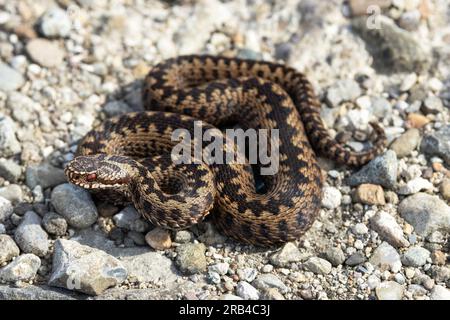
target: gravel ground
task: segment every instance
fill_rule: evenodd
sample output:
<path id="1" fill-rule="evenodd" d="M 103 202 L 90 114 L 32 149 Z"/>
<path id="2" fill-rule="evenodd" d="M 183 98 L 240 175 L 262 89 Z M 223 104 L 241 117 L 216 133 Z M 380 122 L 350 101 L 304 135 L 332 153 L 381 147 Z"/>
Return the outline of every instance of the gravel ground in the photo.
<path id="1" fill-rule="evenodd" d="M 0 289 L 0 299 L 404 299 L 450 299 L 449 235 L 450 231 L 450 9 L 446 0 L 373 0 L 380 8 L 380 15 L 364 17 L 368 1 L 335 1 L 291 0 L 277 3 L 265 0 L 245 1 L 177 1 L 107 0 L 12 1 L 0 0 Z M 103 203 L 95 203 L 87 192 L 67 183 L 62 168 L 73 156 L 77 141 L 94 125 L 115 114 L 141 109 L 140 90 L 142 79 L 151 66 L 166 58 L 189 53 L 208 53 L 284 62 L 306 73 L 322 102 L 322 115 L 332 134 L 346 132 L 337 136 L 355 151 L 365 150 L 369 121 L 378 121 L 384 126 L 390 145 L 386 152 L 359 170 L 340 167 L 325 159 L 319 159 L 327 177 L 321 215 L 303 238 L 280 248 L 263 249 L 239 244 L 218 234 L 211 223 L 206 221 L 185 231 L 169 232 L 155 228 L 141 218 L 133 207 L 120 208 Z"/>

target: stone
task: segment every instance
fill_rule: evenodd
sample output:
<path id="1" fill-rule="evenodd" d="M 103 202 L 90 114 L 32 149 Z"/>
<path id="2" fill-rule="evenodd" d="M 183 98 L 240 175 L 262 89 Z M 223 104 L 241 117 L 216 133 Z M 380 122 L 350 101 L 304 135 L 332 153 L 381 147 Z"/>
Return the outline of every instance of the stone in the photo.
<path id="1" fill-rule="evenodd" d="M 450 179 L 444 179 L 441 184 L 439 189 L 442 196 L 444 200 L 450 201 Z"/>
<path id="2" fill-rule="evenodd" d="M 274 288 L 269 288 L 263 292 L 263 299 L 266 300 L 285 300 L 284 296 L 280 293 L 278 289 Z"/>
<path id="3" fill-rule="evenodd" d="M 420 147 L 421 152 L 425 153 L 429 156 L 439 156 L 445 161 L 447 165 L 450 165 L 450 125 L 446 125 L 441 127 L 438 131 L 434 132 L 435 133 L 426 134 L 422 140 Z"/>
<path id="4" fill-rule="evenodd" d="M 423 127 L 430 122 L 430 119 L 420 114 L 416 113 L 410 113 L 407 118 L 407 120 L 411 127 L 419 129 Z"/>
<path id="5" fill-rule="evenodd" d="M 19 179 L 20 178 L 22 169 L 20 165 L 16 164 L 14 161 L 3 158 L 0 158 L 0 176 L 9 181 L 13 183 L 16 183 Z"/>
<path id="6" fill-rule="evenodd" d="M 1 62 L 0 63 L 0 91 L 13 91 L 18 89 L 24 85 L 25 81 L 21 73 L 7 65 Z"/>
<path id="7" fill-rule="evenodd" d="M 405 238 L 401 227 L 396 221 L 394 217 L 388 213 L 383 211 L 378 211 L 370 220 L 372 229 L 376 231 L 380 236 L 390 244 L 396 247 L 405 247 L 409 245 L 409 242 Z"/>
<path id="8" fill-rule="evenodd" d="M 368 183 L 382 186 L 386 188 L 391 189 L 395 186 L 397 178 L 398 164 L 396 155 L 394 151 L 390 150 L 372 160 L 361 169 L 357 172 L 352 175 L 347 179 L 347 183 L 351 186 L 356 186 L 364 183 Z"/>
<path id="9" fill-rule="evenodd" d="M 30 211 L 25 214 L 20 224 L 15 231 L 14 236 L 15 241 L 23 252 L 28 253 L 32 253 L 40 257 L 46 256 L 49 248 L 49 242 L 47 233 L 42 229 L 41 224 L 41 219 L 34 211 Z"/>
<path id="10" fill-rule="evenodd" d="M 205 228 L 205 232 L 198 237 L 200 241 L 204 243 L 206 245 L 214 245 L 226 243 L 227 237 L 219 233 L 216 228 L 212 223 L 208 222 L 203 222 L 205 223 L 202 223 Z"/>
<path id="11" fill-rule="evenodd" d="M 227 273 L 229 269 L 229 264 L 225 262 L 221 263 L 219 263 L 212 265 L 208 267 L 208 271 L 215 272 L 219 274 L 219 275 L 223 275 L 227 274 Z"/>
<path id="12" fill-rule="evenodd" d="M 0 154 L 4 157 L 9 157 L 21 152 L 21 146 L 16 137 L 16 125 L 10 117 L 0 115 Z"/>
<path id="13" fill-rule="evenodd" d="M 13 203 L 18 203 L 22 201 L 23 199 L 23 194 L 22 190 L 20 186 L 16 184 L 11 184 L 4 187 L 0 188 L 0 197 L 2 197 L 12 202 Z"/>
<path id="14" fill-rule="evenodd" d="M 206 270 L 207 264 L 205 254 L 206 248 L 203 243 L 187 243 L 181 245 L 176 248 L 177 255 L 176 259 L 176 263 L 179 268 L 183 273 L 190 274 L 194 274 L 202 272 Z"/>
<path id="15" fill-rule="evenodd" d="M 378 277 L 374 275 L 370 275 L 367 279 L 367 283 L 368 287 L 372 290 L 379 286 L 379 285 L 381 282 L 379 278 Z"/>
<path id="16" fill-rule="evenodd" d="M 18 247 L 14 241 L 10 236 L 4 234 L 0 234 L 0 265 L 11 260 L 16 257 L 20 255 L 20 251 Z"/>
<path id="17" fill-rule="evenodd" d="M 361 95 L 361 90 L 358 83 L 352 79 L 343 79 L 345 80 L 340 80 L 336 82 L 329 88 L 327 92 L 326 99 L 327 103 L 332 107 L 337 107 L 341 102 L 346 101 L 351 101 L 355 99 Z"/>
<path id="18" fill-rule="evenodd" d="M 352 24 L 352 29 L 356 31 L 365 42 L 368 50 L 374 58 L 374 66 L 378 71 L 387 73 L 398 72 L 415 72 L 419 73 L 428 70 L 431 64 L 430 53 L 412 34 L 398 27 L 393 20 L 383 15 L 377 15 L 376 19 L 368 21 L 367 17 L 361 17 L 353 19 Z"/>
<path id="19" fill-rule="evenodd" d="M 303 261 L 302 260 L 306 257 L 305 256 L 301 254 L 299 250 L 295 245 L 294 243 L 290 242 L 289 242 L 284 245 L 282 249 L 274 254 L 270 257 L 270 260 L 273 265 L 281 267 L 288 266 L 290 265 L 290 263 Z"/>
<path id="20" fill-rule="evenodd" d="M 26 50 L 32 61 L 38 64 L 43 67 L 51 68 L 56 67 L 62 64 L 65 54 L 65 52 L 55 43 L 45 39 L 37 38 L 29 41 L 26 46 Z"/>
<path id="21" fill-rule="evenodd" d="M 416 267 L 420 267 L 426 264 L 427 260 L 430 256 L 430 252 L 426 249 L 421 247 L 416 246 L 409 248 L 402 256 L 401 262 L 404 264 L 402 265 Z"/>
<path id="22" fill-rule="evenodd" d="M 17 288 L 12 286 L 0 285 L 0 300 L 31 300 L 35 301 L 40 300 L 76 300 L 77 298 L 70 294 L 67 294 L 67 291 L 57 290 L 44 285 L 45 286 L 39 285 L 41 286 L 28 285 L 25 287 L 21 287 Z"/>
<path id="23" fill-rule="evenodd" d="M 447 254 L 439 250 L 436 250 L 432 252 L 431 257 L 432 263 L 438 265 L 445 265 L 447 258 Z"/>
<path id="24" fill-rule="evenodd" d="M 435 231 L 440 231 L 446 233 L 450 232 L 450 207 L 442 200 L 438 197 L 429 195 L 425 193 L 417 193 L 402 200 L 398 207 L 398 211 L 405 220 L 414 227 L 416 233 L 422 236 L 426 236 Z"/>
<path id="25" fill-rule="evenodd" d="M 420 23 L 421 15 L 421 14 L 419 10 L 413 10 L 411 11 L 403 12 L 399 19 L 398 23 L 401 28 L 410 31 L 414 31 L 418 29 Z"/>
<path id="26" fill-rule="evenodd" d="M 244 300 L 240 297 L 232 294 L 225 294 L 223 295 L 218 299 L 223 300 Z"/>
<path id="27" fill-rule="evenodd" d="M 145 237 L 143 234 L 133 230 L 132 230 L 128 232 L 127 237 L 131 239 L 135 244 L 139 246 L 143 246 L 147 244 Z"/>
<path id="28" fill-rule="evenodd" d="M 156 250 L 162 250 L 169 249 L 172 245 L 170 234 L 167 230 L 157 227 L 147 233 L 145 237 L 145 240 L 147 244 L 151 247 Z"/>
<path id="29" fill-rule="evenodd" d="M 33 254 L 22 254 L 15 259 L 10 263 L 3 268 L 0 269 L 0 281 L 14 283 L 18 281 L 30 281 L 35 277 L 37 272 L 41 265 L 41 261 L 40 258 Z"/>
<path id="30" fill-rule="evenodd" d="M 450 300 L 450 290 L 440 285 L 435 285 L 432 290 L 431 292 L 430 299 L 433 300 Z"/>
<path id="31" fill-rule="evenodd" d="M 111 217 L 118 213 L 119 212 L 119 208 L 110 203 L 105 202 L 101 202 L 101 203 L 97 205 L 97 210 L 99 215 L 103 217 Z"/>
<path id="32" fill-rule="evenodd" d="M 382 187 L 378 185 L 370 184 L 360 184 L 356 189 L 354 194 L 354 198 L 355 202 L 357 202 L 369 205 L 384 205 L 385 203 L 384 192 Z"/>
<path id="33" fill-rule="evenodd" d="M 141 216 L 133 206 L 127 206 L 113 217 L 114 223 L 115 221 L 116 226 L 127 230 L 131 230 L 139 232 L 144 232 L 148 230 L 149 226 L 147 222 L 142 220 Z"/>
<path id="34" fill-rule="evenodd" d="M 96 222 L 98 215 L 96 207 L 88 191 L 80 187 L 67 183 L 63 183 L 54 188 L 51 194 L 51 202 L 57 213 L 64 217 L 70 226 L 81 229 L 89 227 Z"/>
<path id="35" fill-rule="evenodd" d="M 359 251 L 357 251 L 349 256 L 345 261 L 345 264 L 349 266 L 354 266 L 359 265 L 363 263 L 367 260 L 363 253 Z"/>
<path id="36" fill-rule="evenodd" d="M 53 187 L 61 184 L 67 181 L 66 177 L 63 170 L 46 163 L 35 166 L 27 166 L 25 175 L 26 179 L 26 183 L 29 188 L 32 189 L 39 185 L 44 189 L 49 187 Z"/>
<path id="37" fill-rule="evenodd" d="M 111 101 L 105 104 L 104 108 L 103 106 L 103 110 L 109 118 L 110 117 L 111 117 L 131 112 L 133 111 L 131 107 L 126 103 L 122 101 L 118 100 L 114 101 Z"/>
<path id="38" fill-rule="evenodd" d="M 39 29 L 42 34 L 47 38 L 60 37 L 65 37 L 69 36 L 72 26 L 71 20 L 69 16 L 66 11 L 61 9 L 57 7 L 52 7 L 43 14 L 40 18 L 39 25 Z"/>
<path id="39" fill-rule="evenodd" d="M 402 264 L 401 261 L 400 256 L 396 250 L 390 245 L 387 242 L 383 242 L 376 248 L 369 260 L 372 265 L 379 268 L 381 271 L 390 270 L 395 273 L 400 272 Z"/>
<path id="40" fill-rule="evenodd" d="M 61 216 L 56 213 L 52 212 L 49 212 L 44 215 L 42 222 L 42 225 L 46 231 L 50 234 L 58 236 L 62 236 L 66 233 L 68 225 L 66 220 Z"/>
<path id="41" fill-rule="evenodd" d="M 121 262 L 117 259 L 101 250 L 82 245 L 75 241 L 62 239 L 59 239 L 55 242 L 52 266 L 52 272 L 48 283 L 52 286 L 60 287 L 85 293 L 91 295 L 99 295 L 108 288 L 121 284 L 127 277 L 127 271 Z"/>
<path id="42" fill-rule="evenodd" d="M 403 195 L 407 195 L 414 194 L 420 191 L 425 190 L 432 190 L 433 188 L 433 184 L 427 180 L 421 177 L 417 177 L 409 181 L 404 185 L 400 186 L 398 190 L 398 194 Z"/>
<path id="43" fill-rule="evenodd" d="M 0 234 L 5 234 L 6 232 L 6 227 L 2 224 L 0 222 Z"/>
<path id="44" fill-rule="evenodd" d="M 289 289 L 277 276 L 273 274 L 268 273 L 266 274 L 262 274 L 257 276 L 257 277 L 252 283 L 253 286 L 258 289 L 263 291 L 271 288 L 275 288 L 277 289 L 282 293 L 287 293 Z"/>
<path id="45" fill-rule="evenodd" d="M 435 96 L 430 96 L 425 99 L 421 109 L 425 114 L 437 114 L 443 111 L 444 110 L 444 106 L 442 101 L 439 97 Z"/>
<path id="46" fill-rule="evenodd" d="M 186 230 L 181 230 L 177 231 L 174 238 L 174 242 L 179 243 L 187 243 L 192 241 L 193 237 L 192 233 Z"/>
<path id="47" fill-rule="evenodd" d="M 247 282 L 243 281 L 241 281 L 237 284 L 236 291 L 237 295 L 245 300 L 257 300 L 260 298 L 260 294 L 256 288 L 255 288 Z"/>
<path id="48" fill-rule="evenodd" d="M 7 199 L 0 196 L 0 223 L 6 222 L 13 213 L 13 207 L 10 201 Z"/>
<path id="49" fill-rule="evenodd" d="M 378 300 L 401 300 L 403 296 L 404 288 L 404 286 L 397 283 L 398 282 L 392 281 L 384 281 L 377 286 L 375 290 Z"/>
<path id="50" fill-rule="evenodd" d="M 399 137 L 393 141 L 394 142 L 390 145 L 390 149 L 394 151 L 399 159 L 409 155 L 412 151 L 416 149 L 419 143 L 420 139 L 420 131 L 415 128 L 411 128 L 404 133 Z"/>
<path id="51" fill-rule="evenodd" d="M 350 9 L 353 17 L 354 16 L 358 16 L 371 14 L 370 8 L 374 6 L 379 7 L 377 8 L 384 9 L 389 8 L 389 5 L 390 7 L 392 1 L 390 0 L 350 0 L 349 3 Z"/>
<path id="52" fill-rule="evenodd" d="M 327 274 L 331 272 L 332 267 L 331 263 L 326 260 L 316 257 L 310 257 L 304 264 L 305 267 L 310 271 L 316 274 Z"/>
<path id="53" fill-rule="evenodd" d="M 368 230 L 367 226 L 363 223 L 356 223 L 352 228 L 352 232 L 357 235 L 362 235 L 367 233 L 368 231 Z"/>
<path id="54" fill-rule="evenodd" d="M 417 82 L 417 74 L 413 72 L 409 74 L 404 77 L 402 82 L 400 86 L 400 90 L 404 92 L 408 91 L 414 87 L 414 86 Z"/>
<path id="55" fill-rule="evenodd" d="M 344 253 L 341 248 L 330 246 L 328 246 L 324 252 L 323 254 L 326 260 L 327 260 L 335 267 L 344 263 L 345 259 L 345 257 Z"/>
<path id="56" fill-rule="evenodd" d="M 328 187 L 324 187 L 323 191 L 322 206 L 328 209 L 334 209 L 340 206 L 341 202 L 342 196 L 341 192 L 336 188 L 327 186 Z"/>

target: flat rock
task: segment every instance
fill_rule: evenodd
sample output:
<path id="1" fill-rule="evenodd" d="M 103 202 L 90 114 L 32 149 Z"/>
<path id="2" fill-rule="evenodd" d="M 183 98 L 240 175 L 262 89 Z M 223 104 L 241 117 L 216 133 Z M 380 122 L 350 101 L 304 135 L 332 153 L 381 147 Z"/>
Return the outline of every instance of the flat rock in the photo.
<path id="1" fill-rule="evenodd" d="M 98 215 L 96 207 L 89 192 L 77 186 L 71 184 L 65 183 L 54 188 L 51 194 L 51 201 L 57 213 L 58 213 L 66 219 L 69 225 L 75 228 L 87 228 L 96 222 Z"/>
<path id="2" fill-rule="evenodd" d="M 398 208 L 398 211 L 405 220 L 414 227 L 416 233 L 425 237 L 435 231 L 440 231 L 446 233 L 450 232 L 450 207 L 442 200 L 439 197 L 430 195 L 425 193 L 418 193 L 404 199 L 400 204 Z"/>
<path id="3" fill-rule="evenodd" d="M 78 242 L 64 239 L 58 239 L 55 243 L 54 250 L 52 271 L 49 281 L 49 285 L 60 287 L 85 293 L 91 295 L 98 295 L 108 288 L 114 286 L 121 284 L 127 277 L 127 271 L 121 262 L 117 259 L 100 250 L 79 244 Z"/>
<path id="4" fill-rule="evenodd" d="M 49 248 L 49 242 L 47 233 L 42 229 L 41 224 L 41 219 L 36 213 L 32 211 L 28 211 L 23 218 L 20 224 L 15 231 L 14 236 L 15 241 L 24 253 L 32 253 L 40 257 L 46 256 Z"/>
<path id="5" fill-rule="evenodd" d="M 15 259 L 10 263 L 3 268 L 0 269 L 0 281 L 14 283 L 18 281 L 27 281 L 32 280 L 35 276 L 41 264 L 40 258 L 33 254 L 22 254 Z"/>

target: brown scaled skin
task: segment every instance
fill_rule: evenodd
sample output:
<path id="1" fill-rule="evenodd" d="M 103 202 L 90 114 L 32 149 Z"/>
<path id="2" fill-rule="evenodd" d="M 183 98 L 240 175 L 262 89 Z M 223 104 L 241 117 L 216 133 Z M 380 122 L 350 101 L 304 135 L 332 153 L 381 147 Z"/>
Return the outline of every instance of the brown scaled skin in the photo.
<path id="1" fill-rule="evenodd" d="M 193 168 L 185 168 L 181 175 L 189 177 L 189 182 L 202 181 L 202 185 L 209 184 L 211 192 L 204 193 L 202 203 L 215 197 L 215 211 L 211 218 L 221 232 L 241 242 L 258 245 L 268 246 L 298 239 L 311 225 L 320 210 L 323 184 L 321 172 L 313 150 L 340 163 L 355 166 L 363 165 L 381 152 L 386 144 L 383 130 L 377 125 L 372 126 L 376 135 L 373 148 L 360 153 L 349 151 L 330 137 L 320 117 L 320 104 L 304 75 L 289 67 L 267 62 L 208 56 L 186 56 L 167 60 L 155 66 L 146 77 L 143 89 L 144 108 L 152 111 L 133 113 L 109 119 L 86 135 L 79 145 L 77 155 L 94 155 L 99 153 L 126 156 L 135 159 L 150 159 L 156 154 L 168 154 L 174 145 L 170 138 L 172 131 L 183 127 L 193 134 L 193 120 L 200 119 L 207 121 L 204 130 L 234 120 L 243 128 L 279 129 L 279 170 L 275 175 L 262 177 L 265 188 L 263 193 L 256 190 L 252 169 L 249 164 L 212 164 L 209 168 L 211 181 L 207 181 L 209 175 L 196 173 Z M 183 191 L 177 193 L 177 202 L 166 203 L 163 210 L 155 210 L 153 201 L 163 204 L 166 199 L 157 190 L 164 182 L 166 173 L 155 165 L 148 171 L 141 171 L 141 180 L 128 190 L 139 212 L 156 224 L 169 228 L 174 225 L 186 226 L 193 221 L 200 221 L 204 215 L 193 206 L 186 209 L 187 198 Z M 146 206 L 139 202 L 140 197 L 149 200 Z M 178 184 L 176 180 L 168 186 L 174 187 Z"/>

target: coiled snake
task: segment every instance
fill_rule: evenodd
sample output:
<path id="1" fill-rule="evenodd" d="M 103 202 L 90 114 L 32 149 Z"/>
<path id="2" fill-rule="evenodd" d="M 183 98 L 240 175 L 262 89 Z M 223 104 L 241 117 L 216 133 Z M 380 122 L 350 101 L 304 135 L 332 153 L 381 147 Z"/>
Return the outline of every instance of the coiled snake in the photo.
<path id="1" fill-rule="evenodd" d="M 349 151 L 330 137 L 320 118 L 320 104 L 305 76 L 292 68 L 275 63 L 211 56 L 183 56 L 167 60 L 153 67 L 145 79 L 143 87 L 143 100 L 145 108 L 152 111 L 130 113 L 110 118 L 87 134 L 79 144 L 76 157 L 66 167 L 65 171 L 70 182 L 116 200 L 122 197 L 130 199 L 140 213 L 155 225 L 171 229 L 186 228 L 200 221 L 212 210 L 212 220 L 221 232 L 244 243 L 268 246 L 296 239 L 308 229 L 317 215 L 321 205 L 323 178 L 313 150 L 342 164 L 357 166 L 363 165 L 382 151 L 385 145 L 384 131 L 377 124 L 372 124 L 375 135 L 372 149 L 358 153 Z M 279 168 L 277 174 L 261 176 L 262 188 L 255 187 L 255 167 L 248 163 L 175 164 L 171 161 L 170 152 L 179 141 L 172 141 L 173 130 L 183 128 L 194 134 L 194 122 L 197 118 L 203 120 L 202 133 L 219 126 L 223 127 L 238 123 L 241 128 L 279 129 Z M 221 136 L 216 129 L 216 138 Z"/>

